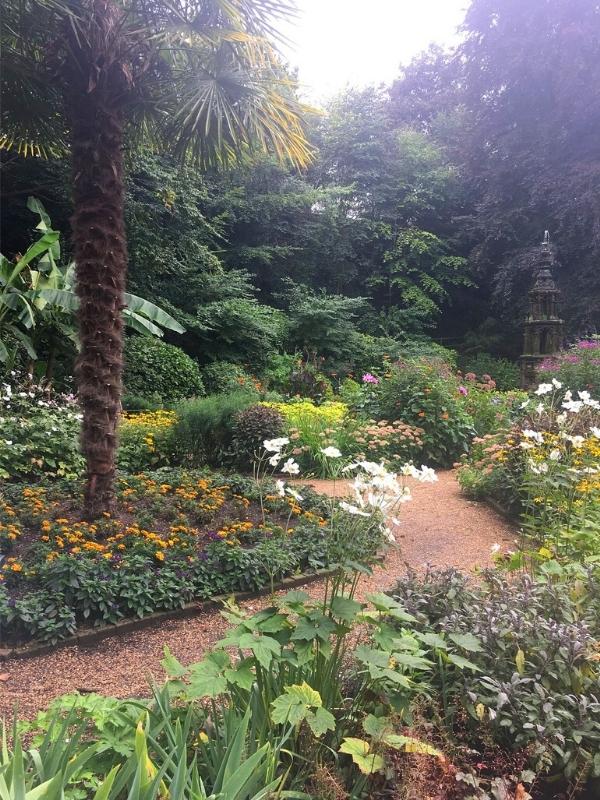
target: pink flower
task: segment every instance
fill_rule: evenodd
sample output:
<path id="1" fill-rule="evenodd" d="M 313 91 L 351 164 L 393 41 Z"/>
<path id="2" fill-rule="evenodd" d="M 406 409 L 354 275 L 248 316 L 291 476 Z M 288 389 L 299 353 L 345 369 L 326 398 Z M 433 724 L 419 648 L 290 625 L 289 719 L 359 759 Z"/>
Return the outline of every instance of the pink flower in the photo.
<path id="1" fill-rule="evenodd" d="M 468 392 L 467 388 L 461 385 L 458 388 L 459 393 L 464 396 L 468 396 Z"/>
<path id="2" fill-rule="evenodd" d="M 362 377 L 362 382 L 365 383 L 376 385 L 379 383 L 379 379 L 370 373 L 365 373 Z"/>

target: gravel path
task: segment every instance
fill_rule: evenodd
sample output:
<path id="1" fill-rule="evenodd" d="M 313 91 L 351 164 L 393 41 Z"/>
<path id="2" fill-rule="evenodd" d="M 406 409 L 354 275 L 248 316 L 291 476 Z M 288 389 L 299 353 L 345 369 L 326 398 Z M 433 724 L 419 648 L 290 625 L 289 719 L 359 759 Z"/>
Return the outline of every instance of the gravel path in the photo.
<path id="1" fill-rule="evenodd" d="M 0 714 L 10 717 L 16 705 L 20 716 L 32 716 L 53 698 L 75 690 L 94 691 L 119 697 L 140 696 L 147 693 L 148 679 L 152 676 L 161 681 L 163 674 L 160 664 L 165 643 L 184 664 L 201 659 L 204 651 L 222 636 L 227 624 L 216 610 L 192 618 L 159 624 L 133 633 L 107 638 L 90 648 L 75 646 L 57 648 L 52 654 L 25 659 L 8 661 L 0 664 Z M 371 576 L 362 578 L 358 591 L 359 598 L 370 592 L 390 588 L 404 571 L 406 564 L 419 568 L 428 563 L 441 567 L 453 566 L 466 570 L 490 565 L 490 549 L 497 542 L 505 550 L 513 546 L 515 533 L 509 524 L 484 505 L 469 501 L 461 495 L 453 473 L 448 471 L 439 473 L 439 482 L 432 484 L 416 484 L 413 488 L 413 501 L 402 506 L 401 524 L 396 530 L 397 545 L 387 552 L 383 564 L 375 569 Z M 334 487 L 331 481 L 316 480 L 308 483 L 318 491 L 333 495 Z M 308 585 L 307 592 L 318 597 L 322 586 L 321 582 Z M 256 609 L 269 601 L 262 599 L 243 603 L 247 608 Z M 348 486 L 338 482 L 335 487 L 335 494 L 343 494 Z"/>

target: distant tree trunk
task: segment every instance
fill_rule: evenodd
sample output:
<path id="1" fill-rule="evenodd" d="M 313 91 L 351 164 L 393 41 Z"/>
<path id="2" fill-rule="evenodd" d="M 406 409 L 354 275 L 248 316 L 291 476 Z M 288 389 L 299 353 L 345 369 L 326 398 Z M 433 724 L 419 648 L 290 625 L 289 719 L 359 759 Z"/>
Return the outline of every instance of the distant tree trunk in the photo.
<path id="1" fill-rule="evenodd" d="M 114 52 L 109 52 L 119 11 L 112 4 L 96 0 L 86 42 L 72 35 L 68 82 L 70 90 L 66 97 L 72 132 L 73 197 L 74 211 L 71 220 L 74 257 L 76 264 L 76 290 L 80 303 L 78 315 L 80 351 L 76 364 L 77 389 L 83 413 L 81 444 L 86 463 L 85 513 L 88 518 L 95 518 L 103 512 L 110 512 L 114 504 L 118 417 L 120 412 L 123 357 L 123 295 L 125 286 L 127 255 L 123 208 L 123 118 L 122 107 L 126 78 Z"/>

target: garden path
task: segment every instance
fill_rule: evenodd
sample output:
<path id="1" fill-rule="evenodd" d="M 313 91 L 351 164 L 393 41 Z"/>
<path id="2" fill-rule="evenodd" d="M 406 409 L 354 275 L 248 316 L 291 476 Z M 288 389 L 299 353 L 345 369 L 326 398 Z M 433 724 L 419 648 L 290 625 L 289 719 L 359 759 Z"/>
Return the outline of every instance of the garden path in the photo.
<path id="1" fill-rule="evenodd" d="M 140 696 L 147 693 L 148 679 L 154 675 L 158 681 L 164 676 L 160 663 L 165 643 L 184 664 L 195 661 L 222 636 L 227 625 L 217 609 L 191 618 L 164 623 L 135 632 L 107 638 L 88 648 L 77 646 L 60 647 L 50 654 L 0 663 L 0 714 L 10 716 L 16 704 L 22 717 L 32 716 L 55 697 L 75 690 L 94 691 L 119 697 Z M 382 564 L 374 569 L 373 574 L 362 578 L 358 588 L 359 599 L 370 592 L 391 588 L 404 571 L 407 564 L 418 569 L 428 563 L 439 567 L 453 566 L 466 570 L 490 565 L 491 546 L 497 543 L 505 550 L 514 544 L 515 530 L 487 506 L 470 501 L 461 495 L 453 471 L 440 472 L 438 483 L 413 485 L 413 501 L 402 506 L 401 525 L 395 530 L 398 546 L 389 549 Z M 342 494 L 349 490 L 346 482 L 315 480 L 307 482 L 319 492 Z M 268 599 L 246 601 L 243 605 L 254 610 L 267 603 Z M 321 592 L 322 582 L 316 582 L 305 588 L 315 597 Z"/>

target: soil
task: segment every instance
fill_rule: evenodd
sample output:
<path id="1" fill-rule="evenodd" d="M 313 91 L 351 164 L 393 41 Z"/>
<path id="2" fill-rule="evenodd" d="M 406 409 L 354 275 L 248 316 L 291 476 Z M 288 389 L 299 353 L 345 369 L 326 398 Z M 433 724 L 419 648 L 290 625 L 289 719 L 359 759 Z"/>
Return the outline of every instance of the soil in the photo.
<path id="1" fill-rule="evenodd" d="M 227 624 L 218 611 L 210 611 L 193 618 L 162 623 L 134 632 L 107 638 L 89 648 L 74 646 L 58 647 L 53 653 L 24 659 L 7 660 L 0 665 L 0 714 L 10 717 L 16 706 L 20 717 L 31 717 L 54 698 L 73 691 L 96 692 L 123 698 L 148 695 L 148 681 L 153 678 L 160 682 L 165 677 L 160 664 L 165 644 L 185 664 L 200 660 L 205 652 L 224 634 Z M 401 524 L 393 528 L 397 542 L 387 552 L 383 561 L 370 576 L 362 576 L 358 589 L 359 600 L 371 591 L 390 589 L 409 565 L 419 571 L 427 564 L 440 567 L 452 566 L 465 570 L 491 566 L 491 546 L 498 543 L 504 551 L 514 546 L 515 529 L 487 506 L 464 499 L 452 471 L 439 473 L 439 482 L 432 484 L 416 484 L 413 488 L 413 501 L 402 506 Z M 346 482 L 314 480 L 307 483 L 322 493 L 340 495 L 349 491 Z M 246 608 L 255 610 L 269 602 L 268 598 L 243 603 Z M 319 582 L 305 587 L 310 596 L 319 596 L 323 585 Z"/>

